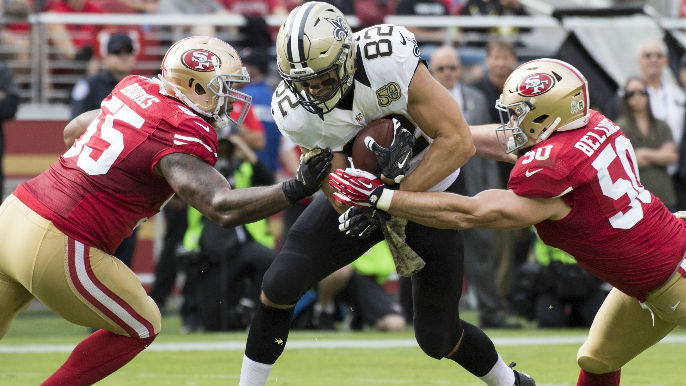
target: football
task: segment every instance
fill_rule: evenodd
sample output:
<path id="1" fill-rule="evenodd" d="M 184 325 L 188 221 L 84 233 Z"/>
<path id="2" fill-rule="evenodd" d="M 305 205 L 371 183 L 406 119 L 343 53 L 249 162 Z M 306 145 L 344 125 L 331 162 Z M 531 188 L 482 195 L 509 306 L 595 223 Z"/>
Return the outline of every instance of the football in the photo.
<path id="1" fill-rule="evenodd" d="M 354 140 L 352 148 L 352 162 L 354 167 L 360 169 L 370 172 L 376 175 L 380 173 L 381 169 L 373 152 L 366 147 L 364 139 L 368 136 L 372 137 L 381 147 L 389 147 L 393 141 L 394 135 L 394 128 L 393 121 L 389 118 L 380 118 L 370 123 L 360 130 Z"/>

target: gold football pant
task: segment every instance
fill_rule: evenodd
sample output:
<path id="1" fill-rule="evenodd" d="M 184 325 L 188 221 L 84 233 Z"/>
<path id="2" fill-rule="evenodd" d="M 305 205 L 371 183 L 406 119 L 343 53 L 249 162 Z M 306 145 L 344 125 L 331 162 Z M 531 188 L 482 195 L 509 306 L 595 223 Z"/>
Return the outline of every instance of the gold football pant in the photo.
<path id="1" fill-rule="evenodd" d="M 50 222 L 37 214 L 11 194 L 0 207 L 0 338 L 5 335 L 13 318 L 29 305 L 34 297 L 68 321 L 84 326 L 107 330 L 117 334 L 137 338 L 146 338 L 154 336 L 161 330 L 161 318 L 159 309 L 145 291 L 136 275 L 118 259 L 97 248 L 86 245 L 65 235 Z"/>
<path id="2" fill-rule="evenodd" d="M 678 325 L 686 325 L 686 278 L 676 271 L 666 283 L 648 295 L 643 308 L 636 298 L 630 297 L 613 287 L 597 314 L 590 329 L 588 338 L 578 351 L 577 362 L 584 371 L 596 374 L 610 373 L 618 370 L 641 352 L 658 342 Z"/>

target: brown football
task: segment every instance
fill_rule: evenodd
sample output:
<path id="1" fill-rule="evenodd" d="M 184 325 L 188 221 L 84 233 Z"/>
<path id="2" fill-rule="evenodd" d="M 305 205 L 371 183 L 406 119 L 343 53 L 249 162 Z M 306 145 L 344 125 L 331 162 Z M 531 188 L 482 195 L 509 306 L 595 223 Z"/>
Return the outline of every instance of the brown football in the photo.
<path id="1" fill-rule="evenodd" d="M 358 132 L 353 144 L 352 151 L 352 159 L 354 167 L 360 169 L 370 172 L 377 175 L 380 173 L 381 169 L 373 152 L 366 147 L 364 140 L 365 137 L 370 136 L 382 147 L 389 147 L 393 141 L 394 133 L 393 121 L 388 118 L 381 118 L 371 122 Z"/>

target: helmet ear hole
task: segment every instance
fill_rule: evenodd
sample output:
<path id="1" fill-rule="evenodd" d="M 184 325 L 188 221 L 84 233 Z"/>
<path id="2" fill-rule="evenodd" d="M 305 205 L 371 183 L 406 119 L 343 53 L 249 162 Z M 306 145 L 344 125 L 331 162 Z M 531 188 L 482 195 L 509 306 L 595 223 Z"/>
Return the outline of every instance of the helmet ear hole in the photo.
<path id="1" fill-rule="evenodd" d="M 194 89 L 195 92 L 199 95 L 204 95 L 206 92 L 204 88 L 200 83 L 196 83 Z"/>
<path id="2" fill-rule="evenodd" d="M 533 122 L 539 124 L 545 121 L 549 116 L 548 114 L 542 114 L 534 119 Z"/>

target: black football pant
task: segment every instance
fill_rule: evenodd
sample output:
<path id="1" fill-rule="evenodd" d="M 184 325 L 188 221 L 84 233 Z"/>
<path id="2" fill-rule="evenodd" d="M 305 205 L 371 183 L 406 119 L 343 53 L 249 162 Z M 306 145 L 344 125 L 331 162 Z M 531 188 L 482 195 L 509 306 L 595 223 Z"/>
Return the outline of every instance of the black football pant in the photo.
<path id="1" fill-rule="evenodd" d="M 412 277 L 412 286 L 415 335 L 419 345 L 426 354 L 437 359 L 449 356 L 460 339 L 467 324 L 459 319 L 459 300 L 461 295 L 463 272 L 463 236 L 459 231 L 436 229 L 410 222 L 406 226 L 406 242 L 426 261 L 426 267 Z M 264 276 L 262 287 L 264 293 L 271 302 L 280 305 L 293 305 L 309 289 L 322 279 L 342 267 L 352 262 L 376 243 L 382 239 L 381 233 L 366 239 L 353 238 L 338 230 L 338 214 L 323 195 L 319 195 L 308 207 L 293 225 L 281 250 Z M 250 330 L 245 354 L 253 360 L 263 363 L 273 363 L 283 349 L 290 319 L 290 313 L 268 307 L 263 307 L 257 311 Z M 479 376 L 484 375 L 492 366 L 497 358 L 493 344 L 481 331 L 475 328 L 480 336 L 466 341 L 475 342 L 486 341 L 481 349 L 469 348 L 481 360 L 487 362 L 485 372 L 480 367 L 457 361 L 471 372 Z M 448 190 L 458 189 L 455 183 Z M 478 353 L 482 349 L 488 351 L 482 354 Z"/>

